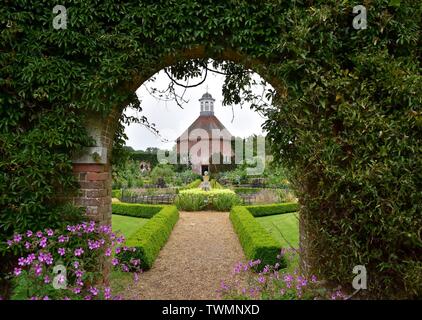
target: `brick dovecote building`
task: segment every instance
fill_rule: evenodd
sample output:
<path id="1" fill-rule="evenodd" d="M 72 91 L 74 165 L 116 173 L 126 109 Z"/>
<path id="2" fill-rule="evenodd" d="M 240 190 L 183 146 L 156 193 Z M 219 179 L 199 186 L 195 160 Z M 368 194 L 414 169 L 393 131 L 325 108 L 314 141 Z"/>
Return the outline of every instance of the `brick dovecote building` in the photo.
<path id="1" fill-rule="evenodd" d="M 192 165 L 192 170 L 197 173 L 203 175 L 205 171 L 209 171 L 210 159 L 212 164 L 225 163 L 230 163 L 231 158 L 234 154 L 231 142 L 233 137 L 230 133 L 214 114 L 214 105 L 215 99 L 207 92 L 199 99 L 200 105 L 200 115 L 183 133 L 176 141 L 176 149 L 181 163 L 188 163 L 188 160 Z"/>

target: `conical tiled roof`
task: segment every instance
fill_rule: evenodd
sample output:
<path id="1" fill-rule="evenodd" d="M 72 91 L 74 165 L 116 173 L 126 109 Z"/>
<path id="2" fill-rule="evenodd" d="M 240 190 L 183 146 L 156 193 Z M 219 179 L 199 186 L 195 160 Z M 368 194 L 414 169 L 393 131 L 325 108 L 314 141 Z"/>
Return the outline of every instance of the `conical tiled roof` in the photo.
<path id="1" fill-rule="evenodd" d="M 176 141 L 180 141 L 182 136 L 186 141 L 186 137 L 187 139 L 189 133 L 196 129 L 202 129 L 206 131 L 210 138 L 212 138 L 212 130 L 216 130 L 217 129 L 221 131 L 226 129 L 228 133 L 228 131 L 225 127 L 215 115 L 200 115 L 183 133 Z M 231 136 L 230 132 L 229 135 Z"/>

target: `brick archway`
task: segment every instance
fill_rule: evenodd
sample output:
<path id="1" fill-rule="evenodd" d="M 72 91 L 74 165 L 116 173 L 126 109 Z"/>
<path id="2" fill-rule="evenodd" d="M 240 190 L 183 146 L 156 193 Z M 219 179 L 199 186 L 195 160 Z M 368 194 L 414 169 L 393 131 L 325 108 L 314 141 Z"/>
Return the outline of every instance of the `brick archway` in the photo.
<path id="1" fill-rule="evenodd" d="M 72 199 L 73 205 L 85 208 L 87 217 L 103 224 L 111 224 L 112 210 L 112 178 L 110 162 L 114 135 L 122 108 L 117 106 L 106 116 L 94 113 L 87 115 L 86 126 L 88 132 L 95 141 L 95 146 L 85 148 L 83 153 L 74 155 L 73 162 L 73 172 L 80 185 L 79 193 Z M 276 78 L 271 76 L 263 61 L 253 60 L 229 49 L 218 56 L 209 56 L 206 52 L 205 47 L 201 46 L 181 53 L 177 56 L 166 57 L 155 67 L 153 72 L 143 76 L 135 76 L 131 82 L 126 83 L 122 86 L 123 90 L 134 92 L 147 80 L 162 69 L 180 61 L 198 58 L 209 58 L 219 60 L 229 60 L 241 64 L 245 67 L 251 69 L 272 85 L 279 95 L 287 95 L 287 90 Z M 303 273 L 307 273 L 309 269 L 309 262 L 306 254 L 308 239 L 304 219 L 299 219 L 300 239 L 300 250 L 301 254 L 300 265 Z"/>
<path id="2" fill-rule="evenodd" d="M 90 147 L 86 147 L 82 153 L 73 155 L 73 170 L 76 178 L 80 185 L 79 193 L 72 199 L 72 203 L 79 207 L 84 207 L 86 214 L 89 218 L 102 223 L 107 224 L 111 224 L 111 189 L 112 181 L 110 161 L 114 135 L 118 122 L 122 108 L 122 106 L 117 106 L 106 116 L 95 113 L 86 114 L 86 127 L 89 134 L 95 141 L 95 146 Z M 148 66 L 145 70 L 152 70 L 146 74 L 137 75 L 129 82 L 122 84 L 121 89 L 126 92 L 134 92 L 147 80 L 156 73 L 164 68 L 172 65 L 178 62 L 192 59 L 209 58 L 217 60 L 221 60 L 232 61 L 241 64 L 246 68 L 250 69 L 257 73 L 275 88 L 278 94 L 286 94 L 286 89 L 275 77 L 271 76 L 269 71 L 266 66 L 265 62 L 250 58 L 230 49 L 224 51 L 217 55 L 210 55 L 206 50 L 205 46 L 198 46 L 191 49 L 179 52 L 177 55 L 167 56 L 162 59 L 154 66 Z"/>

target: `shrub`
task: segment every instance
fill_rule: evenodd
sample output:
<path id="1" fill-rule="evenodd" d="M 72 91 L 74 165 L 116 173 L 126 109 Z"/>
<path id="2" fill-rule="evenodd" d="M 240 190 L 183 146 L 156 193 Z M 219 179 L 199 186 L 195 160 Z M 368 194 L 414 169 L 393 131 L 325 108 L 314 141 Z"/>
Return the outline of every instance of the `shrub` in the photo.
<path id="1" fill-rule="evenodd" d="M 14 268 L 12 277 L 15 286 L 12 299 L 83 299 L 87 300 L 96 299 L 112 299 L 111 289 L 98 284 L 102 278 L 103 273 L 101 261 L 108 259 L 114 254 L 112 264 L 123 271 L 140 271 L 140 260 L 132 259 L 123 263 L 119 260 L 121 252 L 130 252 L 136 255 L 136 249 L 121 246 L 124 241 L 124 237 L 119 237 L 111 232 L 111 226 L 102 226 L 93 221 L 68 226 L 65 230 L 58 230 L 46 229 L 42 231 L 28 230 L 24 233 L 14 235 L 12 239 L 7 241 L 8 249 L 13 252 L 22 252 Z M 59 267 L 60 273 L 54 270 Z"/>
<path id="2" fill-rule="evenodd" d="M 210 184 L 212 189 L 219 189 L 223 188 L 219 182 L 215 179 L 211 179 Z"/>
<path id="3" fill-rule="evenodd" d="M 197 188 L 193 189 L 184 190 L 180 191 L 178 196 L 176 197 L 175 202 L 176 206 L 180 209 L 188 211 L 198 211 L 206 208 L 209 209 L 214 209 L 220 211 L 226 211 L 230 210 L 232 206 L 241 204 L 242 201 L 240 197 L 235 194 L 232 190 L 226 189 L 213 189 L 209 191 L 202 190 L 202 189 Z"/>
<path id="4" fill-rule="evenodd" d="M 171 184 L 175 175 L 175 173 L 171 165 L 165 164 L 161 164 L 159 165 L 158 165 L 151 171 L 150 176 L 153 183 L 154 184 L 159 184 L 163 182 L 163 181 L 167 184 Z"/>
<path id="5" fill-rule="evenodd" d="M 299 210 L 299 207 L 298 203 L 283 203 L 279 204 L 259 205 L 245 206 L 254 217 L 260 217 L 264 216 L 282 214 L 284 213 L 295 212 Z"/>
<path id="6" fill-rule="evenodd" d="M 143 218 L 151 218 L 161 210 L 164 206 L 156 205 L 135 204 L 129 203 L 112 203 L 112 213 L 114 214 L 128 216 Z"/>
<path id="7" fill-rule="evenodd" d="M 244 187 L 233 187 L 232 191 L 233 190 L 236 194 L 255 194 L 261 191 L 262 189 L 262 188 Z"/>
<path id="8" fill-rule="evenodd" d="M 118 189 L 114 189 L 116 190 L 112 190 L 112 198 L 116 198 L 120 200 L 122 196 L 122 190 Z"/>
<path id="9" fill-rule="evenodd" d="M 230 215 L 230 219 L 244 251 L 246 257 L 251 260 L 259 260 L 262 262 L 258 265 L 260 268 L 268 265 L 273 265 L 278 262 L 277 257 L 281 250 L 281 246 L 260 224 L 248 210 L 245 206 L 236 206 L 231 209 Z M 286 263 L 283 259 L 281 263 L 284 268 Z"/>
<path id="10" fill-rule="evenodd" d="M 140 259 L 142 268 L 147 269 L 151 268 L 157 256 L 161 249 L 167 241 L 174 226 L 179 218 L 179 212 L 175 206 L 162 206 L 162 209 L 156 214 L 145 224 L 127 239 L 126 244 L 127 246 L 136 248 L 135 253 L 129 251 L 123 253 L 122 260 L 127 261 L 133 259 Z"/>
<path id="11" fill-rule="evenodd" d="M 201 179 L 197 179 L 195 180 L 183 187 L 179 188 L 179 191 L 191 189 L 198 188 L 202 181 Z"/>
<path id="12" fill-rule="evenodd" d="M 213 197 L 212 198 L 211 207 L 216 210 L 219 211 L 227 211 L 231 210 L 232 207 L 236 205 L 240 205 L 242 202 L 242 200 L 238 195 L 234 194 L 229 194 L 221 193 L 223 194 L 218 194 Z"/>
<path id="13" fill-rule="evenodd" d="M 175 199 L 175 205 L 176 205 L 178 209 L 188 211 L 199 211 L 204 209 L 207 205 L 207 196 L 203 194 L 197 193 L 179 193 L 179 194 Z"/>
<path id="14" fill-rule="evenodd" d="M 260 204 L 265 204 L 280 203 L 281 201 L 279 194 L 276 189 L 262 189 L 254 196 L 255 202 L 253 203 Z"/>
<path id="15" fill-rule="evenodd" d="M 190 183 L 201 178 L 201 176 L 190 169 L 186 170 L 182 171 L 184 172 L 177 172 L 176 175 L 175 181 L 176 185 L 177 185 L 181 186 L 185 184 Z"/>
<path id="16" fill-rule="evenodd" d="M 292 272 L 288 270 L 280 270 L 280 262 L 273 265 L 264 267 L 258 275 L 249 271 L 261 263 L 259 261 L 251 261 L 247 263 L 240 262 L 235 265 L 233 276 L 238 280 L 229 285 L 223 281 L 219 290 L 220 297 L 224 299 L 237 300 L 308 300 L 322 299 L 339 300 L 347 299 L 347 295 L 342 291 L 337 289 L 331 290 L 327 289 L 322 282 L 318 281 L 317 276 L 303 274 L 296 270 Z M 279 257 L 292 262 L 298 258 L 296 251 L 288 250 L 282 250 Z"/>

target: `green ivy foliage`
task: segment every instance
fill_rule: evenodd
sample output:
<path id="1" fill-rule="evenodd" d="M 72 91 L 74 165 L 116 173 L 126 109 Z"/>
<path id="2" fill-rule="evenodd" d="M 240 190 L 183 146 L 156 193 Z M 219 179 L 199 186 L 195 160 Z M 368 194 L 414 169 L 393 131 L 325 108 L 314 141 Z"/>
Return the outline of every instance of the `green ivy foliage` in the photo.
<path id="1" fill-rule="evenodd" d="M 277 89 L 273 107 L 262 110 L 268 117 L 266 124 L 275 158 L 287 169 L 302 206 L 303 231 L 314 238 L 307 244 L 313 272 L 324 278 L 350 285 L 353 265 L 366 264 L 369 274 L 369 288 L 373 296 L 422 296 L 421 186 L 422 164 L 420 136 L 422 123 L 421 36 L 421 3 L 411 0 L 394 1 L 314 0 L 281 1 L 229 0 L 196 1 L 190 0 L 126 0 L 64 0 L 69 19 L 66 30 L 52 29 L 52 3 L 46 0 L 3 0 L 0 9 L 0 226 L 2 237 L 35 225 L 43 226 L 49 213 L 56 187 L 65 188 L 72 186 L 71 153 L 88 143 L 83 123 L 84 115 L 97 111 L 105 115 L 114 107 L 123 109 L 129 104 L 141 110 L 133 89 L 160 69 L 171 64 L 170 73 L 178 80 L 196 75 L 205 58 L 214 58 L 229 74 L 223 87 L 224 103 L 230 104 L 242 98 L 250 80 L 244 69 L 253 68 Z M 368 29 L 354 30 L 352 8 L 362 2 L 368 6 Z M 122 123 L 129 120 L 122 115 L 115 139 L 115 150 L 121 149 L 124 136 Z M 187 62 L 186 52 L 200 46 L 204 50 L 199 59 Z"/>

